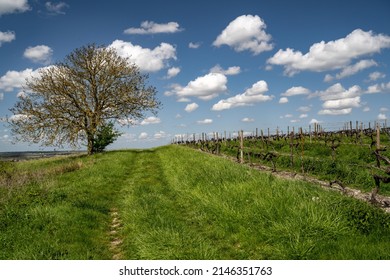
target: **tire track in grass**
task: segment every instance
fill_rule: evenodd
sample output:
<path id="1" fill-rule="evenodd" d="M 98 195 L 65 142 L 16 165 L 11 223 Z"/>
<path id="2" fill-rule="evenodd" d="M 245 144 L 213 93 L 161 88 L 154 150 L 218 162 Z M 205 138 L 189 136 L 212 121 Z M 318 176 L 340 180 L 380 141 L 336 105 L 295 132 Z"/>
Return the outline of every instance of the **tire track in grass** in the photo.
<path id="1" fill-rule="evenodd" d="M 110 250 L 112 254 L 112 259 L 114 260 L 118 260 L 123 259 L 123 255 L 121 247 L 123 240 L 119 234 L 119 232 L 123 226 L 122 222 L 119 216 L 117 208 L 111 208 L 110 211 L 111 224 L 110 225 Z"/>

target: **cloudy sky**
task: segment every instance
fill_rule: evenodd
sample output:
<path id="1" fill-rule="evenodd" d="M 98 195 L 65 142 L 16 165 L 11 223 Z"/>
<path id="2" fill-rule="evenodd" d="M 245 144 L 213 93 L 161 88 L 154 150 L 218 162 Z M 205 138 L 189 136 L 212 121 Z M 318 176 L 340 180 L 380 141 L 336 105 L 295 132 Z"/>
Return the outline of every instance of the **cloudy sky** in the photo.
<path id="1" fill-rule="evenodd" d="M 128 57 L 139 66 L 142 72 L 149 74 L 149 84 L 156 86 L 163 108 L 156 117 L 152 115 L 128 128 L 126 120 L 120 120 L 117 125 L 124 134 L 111 148 L 133 148 L 157 146 L 169 143 L 175 135 L 243 130 L 249 132 L 257 129 L 297 127 L 309 128 L 310 123 L 319 122 L 330 129 L 342 127 L 343 122 L 384 120 L 390 116 L 390 2 L 386 0 L 356 1 L 290 1 L 286 0 L 242 1 L 169 1 L 127 1 L 123 0 L 89 1 L 0 0 L 0 151 L 35 150 L 40 147 L 23 143 L 12 144 L 12 136 L 4 120 L 13 116 L 9 110 L 21 94 L 25 80 L 39 69 L 61 61 L 74 49 L 90 43 L 101 44 L 115 48 L 121 56 Z"/>

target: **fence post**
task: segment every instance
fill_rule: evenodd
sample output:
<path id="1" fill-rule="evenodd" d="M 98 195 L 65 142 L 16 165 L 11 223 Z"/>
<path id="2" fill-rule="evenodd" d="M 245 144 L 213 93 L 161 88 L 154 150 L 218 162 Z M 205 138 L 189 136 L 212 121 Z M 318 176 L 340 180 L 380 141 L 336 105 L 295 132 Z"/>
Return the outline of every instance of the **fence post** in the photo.
<path id="1" fill-rule="evenodd" d="M 240 163 L 243 163 L 244 158 L 243 153 L 244 143 L 243 130 L 241 130 L 240 133 Z"/>
<path id="2" fill-rule="evenodd" d="M 263 131 L 261 128 L 261 135 L 262 147 L 263 151 L 264 149 L 264 140 L 263 135 Z"/>
<path id="3" fill-rule="evenodd" d="M 293 126 L 293 130 L 290 134 L 290 165 L 293 169 L 294 160 L 293 157 L 293 144 L 294 132 L 294 128 Z"/>
<path id="4" fill-rule="evenodd" d="M 379 123 L 377 123 L 376 132 L 377 132 L 376 137 L 376 142 L 377 150 L 381 149 L 380 148 L 380 127 Z"/>

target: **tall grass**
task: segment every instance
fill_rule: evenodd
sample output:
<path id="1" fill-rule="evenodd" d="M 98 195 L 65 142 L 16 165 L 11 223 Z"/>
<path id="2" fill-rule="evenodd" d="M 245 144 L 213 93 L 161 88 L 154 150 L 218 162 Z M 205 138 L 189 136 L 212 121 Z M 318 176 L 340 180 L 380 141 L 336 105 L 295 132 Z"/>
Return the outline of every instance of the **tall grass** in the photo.
<path id="1" fill-rule="evenodd" d="M 111 231 L 112 209 L 116 209 L 120 224 L 115 235 L 120 241 L 114 253 L 125 259 L 390 259 L 390 216 L 367 204 L 331 191 L 327 191 L 306 182 L 281 180 L 270 175 L 184 147 L 168 146 L 155 149 L 138 151 L 134 150 L 111 152 L 90 157 L 78 157 L 69 159 L 37 161 L 31 162 L 37 173 L 41 172 L 45 175 L 18 186 L 0 186 L 0 259 L 113 259 Z M 12 167 L 13 176 L 30 171 L 30 165 L 19 163 Z"/>

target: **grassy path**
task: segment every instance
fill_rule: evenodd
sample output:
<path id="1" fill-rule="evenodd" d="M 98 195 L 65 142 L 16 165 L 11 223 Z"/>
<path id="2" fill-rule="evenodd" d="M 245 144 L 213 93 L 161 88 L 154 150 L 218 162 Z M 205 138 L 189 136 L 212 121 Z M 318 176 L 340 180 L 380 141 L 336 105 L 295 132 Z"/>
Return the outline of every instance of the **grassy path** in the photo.
<path id="1" fill-rule="evenodd" d="M 2 166 L 4 172 L 0 174 L 0 182 L 8 182 L 6 186 L 0 186 L 0 259 L 390 259 L 390 216 L 362 202 L 314 186 L 306 182 L 282 180 L 267 174 L 183 147 L 169 146 L 156 149 L 138 151 L 134 150 L 112 152 L 91 157 L 82 157 L 67 159 L 54 159 L 17 164 L 12 166 Z M 1 176 L 26 178 L 22 181 L 1 180 Z"/>

